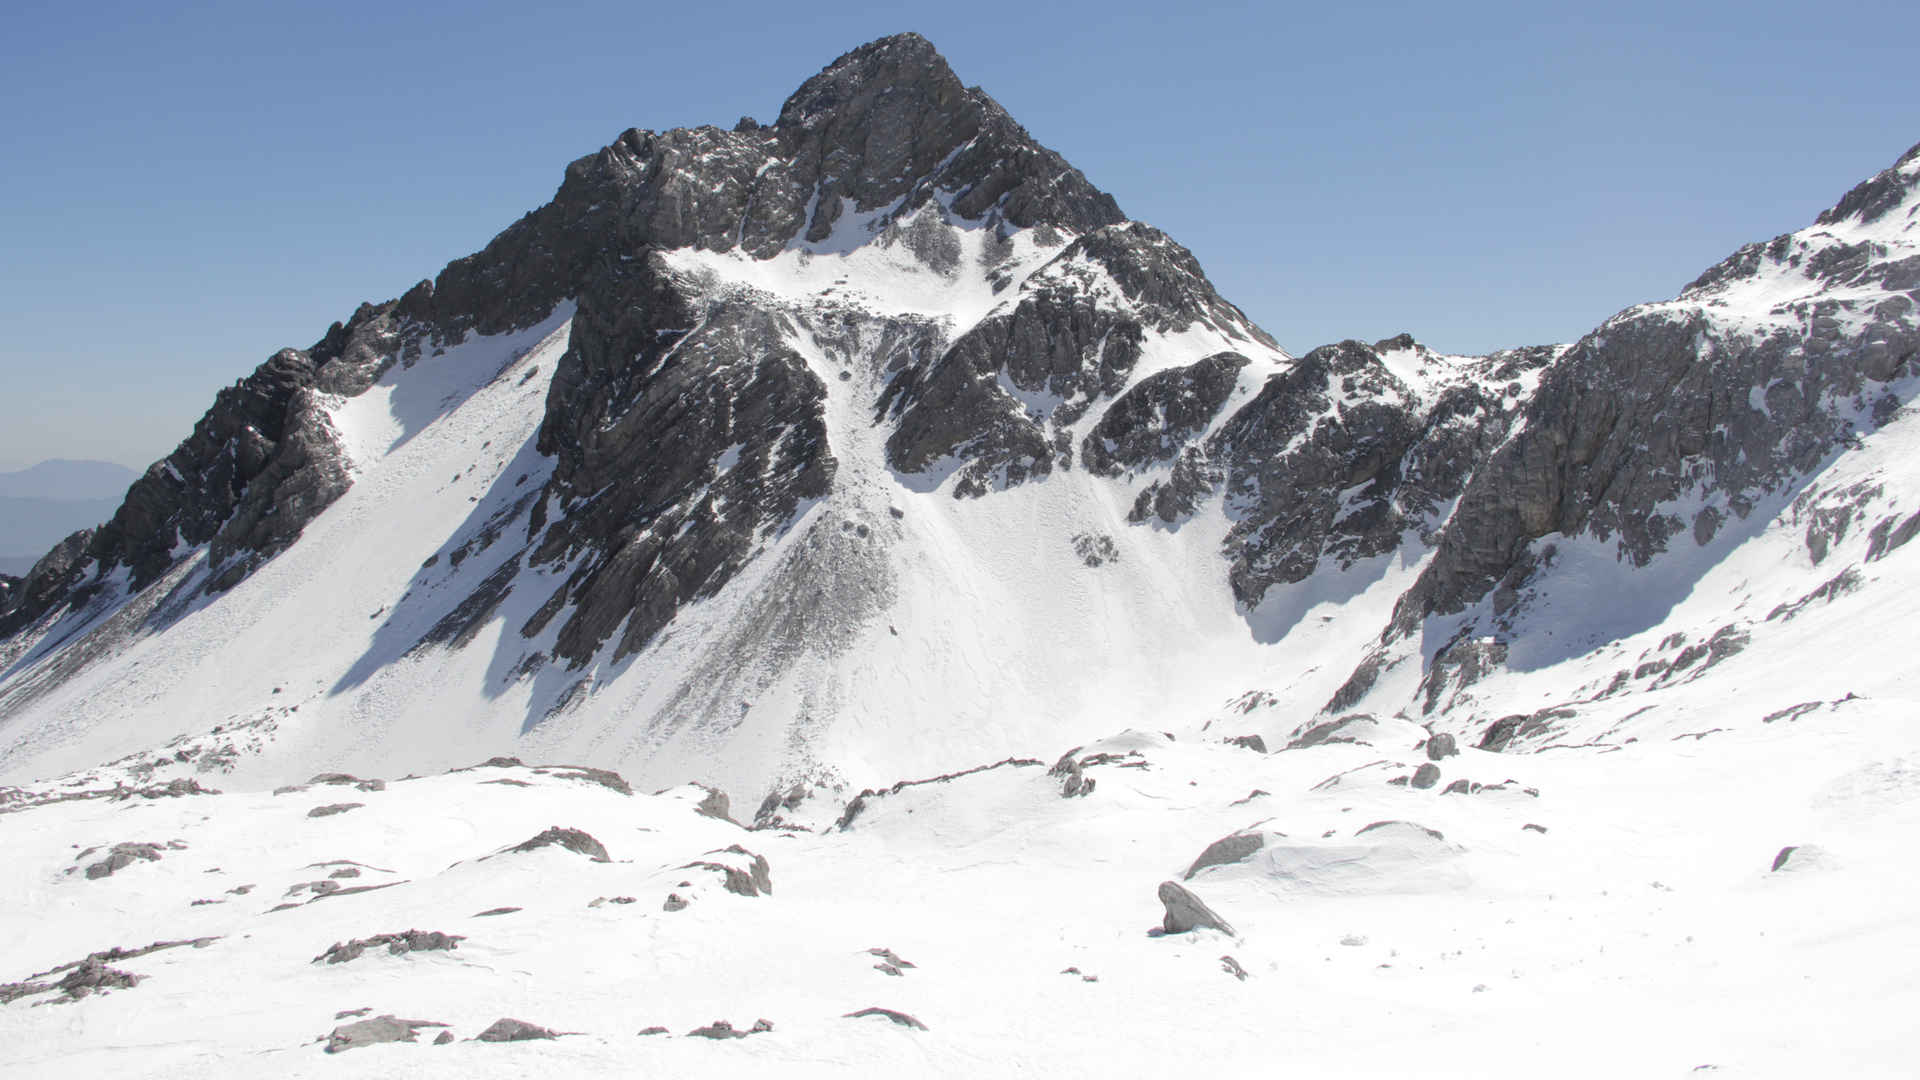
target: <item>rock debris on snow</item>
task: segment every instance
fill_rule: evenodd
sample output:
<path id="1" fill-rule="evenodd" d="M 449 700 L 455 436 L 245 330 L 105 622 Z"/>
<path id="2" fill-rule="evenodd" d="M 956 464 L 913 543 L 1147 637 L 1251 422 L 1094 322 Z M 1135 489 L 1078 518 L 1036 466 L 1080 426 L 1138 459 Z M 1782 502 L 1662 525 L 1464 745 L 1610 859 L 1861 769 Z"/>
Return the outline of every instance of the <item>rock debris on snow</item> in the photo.
<path id="1" fill-rule="evenodd" d="M 325 1038 L 324 1052 L 332 1054 L 387 1042 L 416 1042 L 421 1028 L 446 1028 L 446 1024 L 430 1021 L 400 1019 L 388 1013 L 383 1015 L 335 1027 Z"/>
<path id="2" fill-rule="evenodd" d="M 396 933 L 382 934 L 335 944 L 313 959 L 312 963 L 340 964 L 359 958 L 367 949 L 382 947 L 391 955 L 403 955 L 410 952 L 431 951 L 449 951 L 457 948 L 459 942 L 466 939 L 461 935 L 452 935 L 434 931 L 409 930 Z"/>
<path id="3" fill-rule="evenodd" d="M 511 1042 L 556 1039 L 560 1033 L 525 1021 L 511 1018 L 502 1018 L 496 1020 L 475 1037 L 476 1041 L 487 1042 Z"/>
<path id="4" fill-rule="evenodd" d="M 843 1015 L 848 1018 L 880 1017 L 890 1021 L 896 1025 L 922 1031 L 928 1030 L 925 1024 L 912 1015 L 895 1010 L 875 1006 L 861 1009 Z"/>

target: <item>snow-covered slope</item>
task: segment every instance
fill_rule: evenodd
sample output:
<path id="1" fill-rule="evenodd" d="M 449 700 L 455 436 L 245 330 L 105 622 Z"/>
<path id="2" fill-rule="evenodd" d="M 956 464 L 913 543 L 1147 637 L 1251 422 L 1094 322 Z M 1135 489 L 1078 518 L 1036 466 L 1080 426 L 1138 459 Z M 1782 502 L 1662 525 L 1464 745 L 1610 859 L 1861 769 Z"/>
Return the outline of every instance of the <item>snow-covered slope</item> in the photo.
<path id="1" fill-rule="evenodd" d="M 603 774 L 504 763 L 381 784 L 337 775 L 279 792 L 190 793 L 181 762 L 140 760 L 20 792 L 0 822 L 8 831 L 0 1062 L 9 1076 L 114 1075 L 511 1076 L 530 1070 L 835 1075 L 899 1067 L 921 1075 L 1128 1075 L 1179 1068 L 1341 1075 L 1536 1076 L 1683 1075 L 1707 1067 L 1729 1076 L 1900 1075 L 1916 991 L 1900 958 L 1914 951 L 1914 883 L 1903 862 L 1920 822 L 1914 691 L 1823 701 L 1767 721 L 1772 689 L 1730 693 L 1699 681 L 1674 690 L 1672 708 L 1712 727 L 1518 757 L 1468 748 L 1438 760 L 1439 781 L 1421 789 L 1425 731 L 1401 720 L 1348 729 L 1313 745 L 1259 754 L 1197 730 L 1122 733 L 1075 751 L 1057 767 L 1029 759 L 867 795 L 848 813 L 802 801 L 788 812 L 821 828 L 747 830 L 696 810 L 712 801 L 696 787 L 629 795 Z M 1162 935 L 1159 882 L 1181 882 L 1231 926 Z M 552 1041 L 476 1041 L 501 1018 L 564 1033 Z M 608 859 L 586 844 L 509 850 L 554 828 L 584 830 Z M 416 1043 L 372 1043 L 380 1016 L 420 1022 Z M 394 954 L 385 938 L 345 961 L 340 945 L 397 934 L 419 950 Z M 718 1019 L 741 1031 L 772 1025 L 739 1041 L 698 1036 Z M 219 747 L 185 743 L 169 749 L 198 761 Z M 922 1026 L 850 1014 L 891 1009 Z"/>

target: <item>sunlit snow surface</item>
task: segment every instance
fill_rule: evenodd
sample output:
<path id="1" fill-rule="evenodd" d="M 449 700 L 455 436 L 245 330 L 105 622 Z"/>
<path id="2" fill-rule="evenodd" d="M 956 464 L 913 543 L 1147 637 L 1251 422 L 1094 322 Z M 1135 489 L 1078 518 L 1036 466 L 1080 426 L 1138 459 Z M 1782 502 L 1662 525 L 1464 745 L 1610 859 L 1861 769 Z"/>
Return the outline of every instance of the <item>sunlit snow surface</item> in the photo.
<path id="1" fill-rule="evenodd" d="M 1387 784 L 1422 760 L 1411 725 L 1375 733 L 1373 745 L 1336 744 L 1262 755 L 1190 729 L 1115 739 L 1091 794 L 1066 800 L 1044 765 L 1010 765 L 873 799 L 844 832 L 749 831 L 695 812 L 699 789 L 627 796 L 567 774 L 504 766 L 391 782 L 379 792 L 322 784 L 291 792 L 64 802 L 6 815 L 10 871 L 0 889 L 0 935 L 11 981 L 116 945 L 218 936 L 214 942 L 109 963 L 142 982 L 70 1004 L 36 994 L 0 1007 L 0 1068 L 6 1075 L 443 1076 L 723 1074 L 1130 1075 L 1205 1067 L 1236 1075 L 1404 1075 L 1485 1076 L 1679 1076 L 1705 1064 L 1733 1076 L 1898 1075 L 1916 992 L 1907 958 L 1920 949 L 1908 860 L 1920 818 L 1920 738 L 1910 700 L 1868 696 L 1767 724 L 1768 698 L 1715 691 L 1681 695 L 1727 731 L 1512 757 L 1469 750 L 1442 762 L 1443 776 L 1511 787 L 1454 796 Z M 1260 860 L 1202 870 L 1190 883 L 1238 932 L 1154 936 L 1157 882 L 1178 877 L 1210 841 L 1250 827 L 1285 834 Z M 448 1024 L 458 1042 L 379 1045 L 327 1056 L 319 1041 L 356 1009 Z M 333 943 L 414 928 L 466 936 L 455 950 L 314 963 Z M 733 844 L 769 860 L 772 895 L 734 896 L 713 870 L 684 868 Z M 97 881 L 66 872 L 100 858 L 80 849 L 127 840 L 184 844 Z M 485 858 L 554 824 L 584 829 L 607 847 L 607 864 L 555 848 Z M 497 1044 L 468 1041 L 501 1016 L 571 1033 L 553 1042 Z M 340 885 L 402 885 L 314 900 L 289 888 L 327 878 L 345 859 L 362 866 Z M 686 1035 L 718 1018 L 743 1030 L 764 1017 L 773 1031 L 723 1043 Z M 843 1015 L 876 1005 L 916 1016 L 925 1032 Z M 887 949 L 916 965 L 890 976 L 869 949 Z M 1382 819 L 1415 822 L 1443 838 L 1404 827 L 1359 831 Z M 1777 851 L 1792 843 L 1805 854 L 1770 872 Z M 364 806 L 318 819 L 310 810 L 347 801 Z"/>

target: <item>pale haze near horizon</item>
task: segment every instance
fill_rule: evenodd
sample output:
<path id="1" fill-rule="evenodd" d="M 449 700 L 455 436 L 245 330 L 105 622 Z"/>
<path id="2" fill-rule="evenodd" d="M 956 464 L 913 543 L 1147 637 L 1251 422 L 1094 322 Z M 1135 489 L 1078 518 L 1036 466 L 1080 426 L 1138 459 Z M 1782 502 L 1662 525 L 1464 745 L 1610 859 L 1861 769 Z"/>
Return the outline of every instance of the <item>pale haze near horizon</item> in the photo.
<path id="1" fill-rule="evenodd" d="M 1626 305 L 1666 297 L 1741 244 L 1798 228 L 1920 138 L 1920 91 L 1907 50 L 1920 21 L 1908 4 L 1835 2 L 1810 19 L 1803 4 L 1615 5 L 1592 16 L 1511 4 L 1308 12 L 1249 6 L 1007 5 L 911 10 L 892 5 L 811 5 L 801 26 L 788 6 L 724 3 L 677 11 L 592 2 L 559 14 L 506 4 L 425 5 L 398 12 L 358 1 L 282 8 L 214 4 L 177 12 L 101 3 L 76 11 L 23 4 L 0 16 L 0 81 L 6 101 L 1 199 L 0 338 L 0 471 L 55 457 L 106 459 L 141 469 L 184 439 L 217 392 L 283 346 L 306 347 L 362 301 L 390 299 L 549 199 L 566 164 L 625 130 L 773 119 L 786 94 L 846 49 L 907 28 L 929 36 L 968 85 L 979 84 L 1137 218 L 1192 248 L 1220 290 L 1296 353 L 1329 341 L 1409 332 L 1440 350 L 1464 352 L 1573 339 Z"/>

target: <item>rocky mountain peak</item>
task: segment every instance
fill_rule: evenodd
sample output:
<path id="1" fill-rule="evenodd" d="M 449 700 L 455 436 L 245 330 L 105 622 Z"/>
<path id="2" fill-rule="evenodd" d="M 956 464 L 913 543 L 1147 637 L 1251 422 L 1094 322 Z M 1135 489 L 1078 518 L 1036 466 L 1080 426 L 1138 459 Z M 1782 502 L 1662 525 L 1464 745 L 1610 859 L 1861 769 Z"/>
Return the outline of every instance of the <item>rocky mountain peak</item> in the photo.
<path id="1" fill-rule="evenodd" d="M 1819 216 L 1817 223 L 1821 225 L 1833 225 L 1854 218 L 1862 224 L 1873 224 L 1902 204 L 1920 183 L 1920 143 L 1908 150 L 1891 166 L 1853 188 L 1833 207 Z"/>
<path id="2" fill-rule="evenodd" d="M 918 98 L 913 105 L 948 112 L 979 111 L 977 105 L 941 55 L 928 40 L 916 33 L 908 32 L 876 40 L 844 54 L 808 80 L 784 103 L 775 127 L 807 129 L 826 122 L 843 121 L 870 114 L 877 99 L 898 95 Z"/>
<path id="3" fill-rule="evenodd" d="M 965 87 L 933 45 L 918 34 L 906 33 L 880 39 L 845 54 L 809 80 L 784 104 L 775 127 L 802 189 L 813 195 L 805 240 L 818 243 L 830 235 L 846 201 L 854 212 L 914 211 L 939 195 L 958 217 L 977 220 L 993 213 L 1014 227 L 1053 226 L 1079 233 L 1126 220 L 1115 202 L 1054 153 L 1041 146 L 982 90 Z"/>

